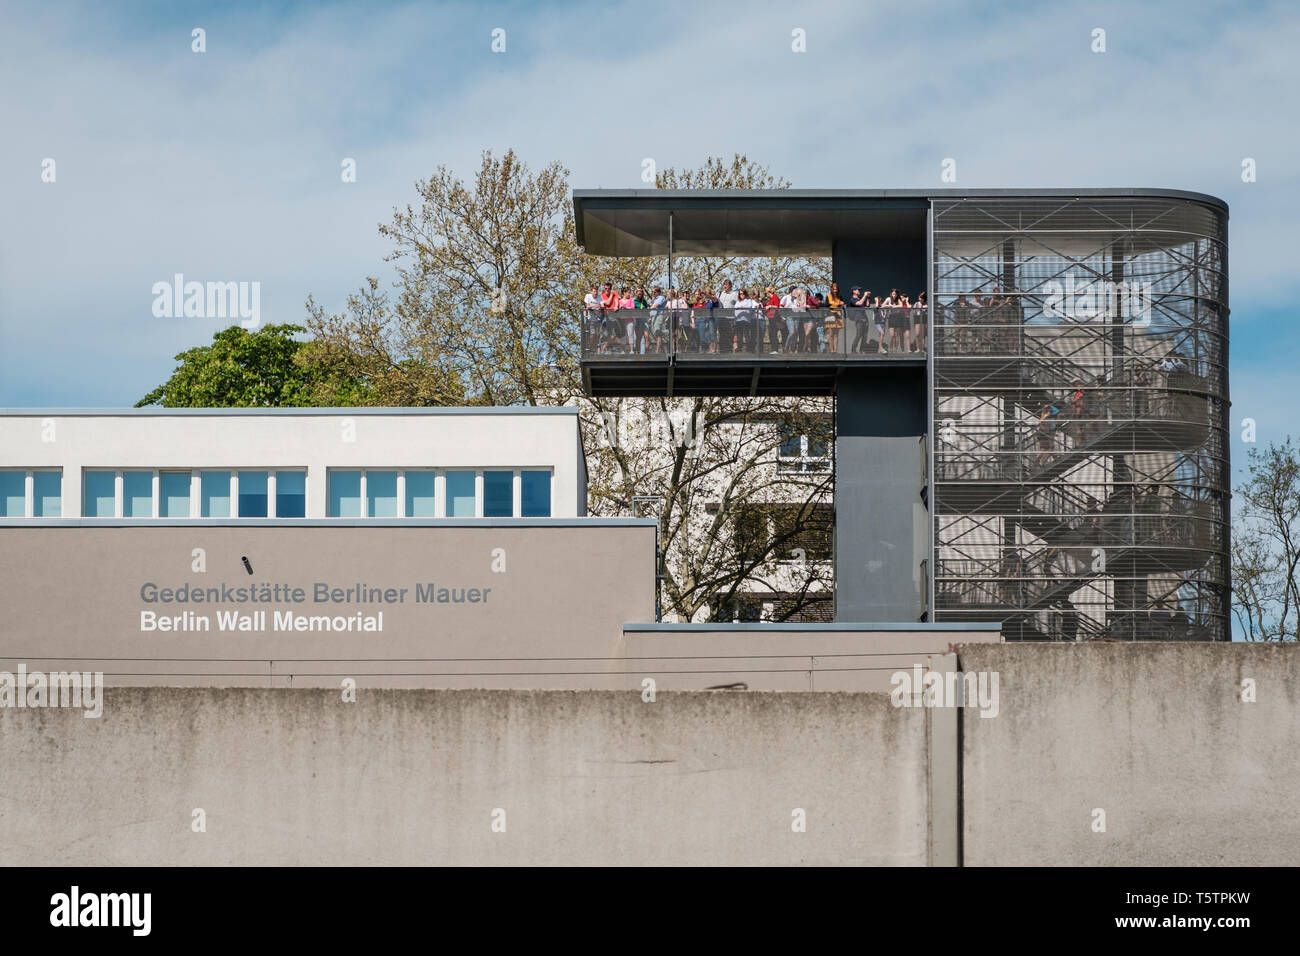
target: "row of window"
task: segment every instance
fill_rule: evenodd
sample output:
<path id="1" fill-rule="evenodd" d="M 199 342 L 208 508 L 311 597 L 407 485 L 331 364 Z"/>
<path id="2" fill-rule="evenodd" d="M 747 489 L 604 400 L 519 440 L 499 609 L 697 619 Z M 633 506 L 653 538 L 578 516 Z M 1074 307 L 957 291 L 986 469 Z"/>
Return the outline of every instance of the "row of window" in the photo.
<path id="1" fill-rule="evenodd" d="M 83 472 L 83 516 L 88 517 L 113 518 L 207 518 L 260 517 L 300 518 L 306 515 L 306 472 L 301 470 L 125 470 L 87 470 Z"/>
<path id="2" fill-rule="evenodd" d="M 329 471 L 328 512 L 329 517 L 549 517 L 551 513 L 551 472 L 547 470 L 336 470 Z"/>
<path id="3" fill-rule="evenodd" d="M 122 470 L 88 469 L 83 472 L 83 516 L 95 518 L 300 518 L 306 515 L 306 470 Z M 550 470 L 420 470 L 330 470 L 328 474 L 328 517 L 550 517 L 553 508 Z M 62 517 L 61 471 L 52 470 L 0 470 L 0 518 Z"/>

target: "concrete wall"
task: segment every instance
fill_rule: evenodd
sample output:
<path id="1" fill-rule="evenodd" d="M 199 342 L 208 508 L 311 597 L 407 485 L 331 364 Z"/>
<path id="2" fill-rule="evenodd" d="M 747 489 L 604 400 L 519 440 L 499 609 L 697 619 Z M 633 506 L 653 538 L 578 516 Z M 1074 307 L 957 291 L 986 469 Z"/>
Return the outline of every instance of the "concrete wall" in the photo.
<path id="1" fill-rule="evenodd" d="M 984 719 L 973 709 L 894 707 L 889 695 L 872 693 L 663 692 L 650 703 L 638 692 L 361 690 L 351 704 L 335 689 L 108 688 L 98 720 L 75 709 L 0 709 L 0 862 L 11 864 L 397 863 L 744 864 L 849 863 L 913 865 L 1233 865 L 1294 864 L 1300 857 L 1300 721 L 1300 648 L 1199 644 L 1095 644 L 1072 646 L 982 644 L 958 649 L 962 671 L 999 673 L 998 716 Z M 207 833 L 191 831 L 193 809 L 206 811 Z M 490 829 L 495 807 L 506 810 L 506 833 Z M 807 832 L 791 832 L 794 809 L 806 811 Z M 1240 700 L 1245 678 L 1255 680 L 1255 703 Z M 936 670 L 953 670 L 958 654 L 937 657 Z M 1094 809 L 1105 810 L 1106 832 L 1094 832 Z"/>
<path id="2" fill-rule="evenodd" d="M 1127 644 L 967 646 L 960 650 L 961 670 L 1000 672 L 1000 715 L 987 719 L 963 712 L 963 760 L 964 861 L 968 865 L 1296 865 L 1300 851 L 1300 646 L 1154 643 Z M 1255 680 L 1257 702 L 1242 702 L 1242 680 Z M 1105 833 L 1092 830 L 1095 809 L 1105 810 Z"/>
<path id="3" fill-rule="evenodd" d="M 727 683 L 743 682 L 749 690 L 849 691 L 890 692 L 893 673 L 927 663 L 932 656 L 946 653 L 953 644 L 997 642 L 1001 640 L 999 624 L 940 624 L 877 625 L 865 624 L 766 624 L 630 624 L 624 627 L 624 655 L 629 675 L 625 687 L 639 687 L 641 677 L 653 677 L 657 686 L 680 690 L 701 690 Z"/>
<path id="4" fill-rule="evenodd" d="M 350 705 L 326 690 L 109 689 L 101 719 L 84 719 L 77 710 L 0 710 L 0 862 L 10 865 L 432 864 L 737 865 L 831 864 L 922 865 L 928 860 L 925 719 L 891 707 L 885 695 L 666 694 L 647 704 L 638 694 L 609 692 L 365 691 Z M 194 808 L 206 811 L 206 833 L 191 831 Z M 506 833 L 491 831 L 495 808 L 505 810 Z M 791 831 L 796 808 L 806 812 L 806 832 Z"/>
<path id="5" fill-rule="evenodd" d="M 141 409 L 102 410 L 0 409 L 0 468 L 63 468 L 63 517 L 82 516 L 82 469 L 307 469 L 307 518 L 326 517 L 327 469 L 543 468 L 552 470 L 552 517 L 576 517 L 586 514 L 586 472 L 576 408 L 445 408 L 439 409 L 333 408 L 329 409 Z"/>

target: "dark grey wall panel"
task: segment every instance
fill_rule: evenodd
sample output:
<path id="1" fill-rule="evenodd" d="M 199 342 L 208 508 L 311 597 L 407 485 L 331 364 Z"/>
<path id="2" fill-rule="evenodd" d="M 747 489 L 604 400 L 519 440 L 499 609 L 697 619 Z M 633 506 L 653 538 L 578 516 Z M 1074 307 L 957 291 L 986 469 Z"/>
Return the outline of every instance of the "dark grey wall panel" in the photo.
<path id="1" fill-rule="evenodd" d="M 920 229 L 915 236 L 906 235 L 879 239 L 847 240 L 838 241 L 834 244 L 833 265 L 833 277 L 846 297 L 854 286 L 863 286 L 876 295 L 886 296 L 896 286 L 900 292 L 915 298 L 918 292 L 927 288 L 926 241 L 923 216 L 920 220 Z"/>
<path id="2" fill-rule="evenodd" d="M 920 565 L 928 545 L 928 517 L 920 494 L 925 414 L 925 370 L 901 369 L 890 374 L 844 375 L 839 382 L 836 424 L 836 518 L 835 535 L 836 621 L 917 621 L 922 609 Z"/>

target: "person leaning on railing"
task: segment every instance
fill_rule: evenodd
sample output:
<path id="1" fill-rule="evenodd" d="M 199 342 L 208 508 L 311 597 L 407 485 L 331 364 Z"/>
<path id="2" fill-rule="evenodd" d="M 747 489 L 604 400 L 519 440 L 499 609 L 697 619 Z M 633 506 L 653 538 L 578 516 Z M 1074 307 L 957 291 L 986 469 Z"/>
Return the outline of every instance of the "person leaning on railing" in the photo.
<path id="1" fill-rule="evenodd" d="M 795 287 L 792 291 L 790 309 L 793 326 L 795 334 L 793 351 L 804 351 L 807 347 L 807 341 L 811 333 L 813 323 L 808 315 L 809 303 L 807 292 L 801 287 Z"/>
<path id="2" fill-rule="evenodd" d="M 592 285 L 584 299 L 583 322 L 583 351 L 592 351 L 598 348 L 601 331 L 601 313 L 599 291 L 599 285 Z"/>
<path id="3" fill-rule="evenodd" d="M 651 291 L 652 296 L 649 314 L 649 339 L 647 345 L 647 352 L 652 351 L 656 353 L 664 353 L 667 338 L 669 321 L 666 311 L 668 300 L 660 286 L 654 286 Z"/>
<path id="4" fill-rule="evenodd" d="M 765 307 L 764 312 L 769 339 L 770 354 L 776 354 L 780 352 L 784 344 L 784 321 L 780 315 L 781 301 L 774 287 L 768 286 L 765 292 Z"/>
<path id="5" fill-rule="evenodd" d="M 691 304 L 691 327 L 696 331 L 700 351 L 706 351 L 710 354 L 717 354 L 718 348 L 717 328 L 713 310 L 716 303 L 705 290 L 697 290 Z"/>
<path id="6" fill-rule="evenodd" d="M 927 292 L 923 290 L 918 293 L 917 299 L 912 308 L 912 333 L 911 352 L 924 352 L 926 347 L 926 336 L 928 316 Z"/>
<path id="7" fill-rule="evenodd" d="M 735 352 L 738 344 L 739 332 L 732 323 L 732 317 L 740 296 L 738 292 L 734 290 L 731 280 L 723 280 L 722 288 L 716 298 L 716 304 L 719 309 L 724 310 L 715 314 L 721 351 L 728 352 Z M 710 295 L 712 290 L 706 290 Z"/>
<path id="8" fill-rule="evenodd" d="M 626 343 L 626 349 L 629 354 L 635 353 L 636 345 L 636 327 L 637 317 L 635 309 L 635 300 L 630 287 L 623 287 L 620 291 L 617 307 L 619 311 L 618 316 L 624 331 Z"/>
<path id="9" fill-rule="evenodd" d="M 670 348 L 675 352 L 686 349 L 688 343 L 688 334 L 685 324 L 687 320 L 687 302 L 684 296 L 676 289 L 670 289 L 668 295 L 668 324 Z"/>
<path id="10" fill-rule="evenodd" d="M 633 351 L 639 354 L 649 351 L 649 320 L 648 311 L 650 299 L 644 288 L 638 286 L 634 298 L 634 308 L 638 310 L 635 316 L 636 344 Z"/>
<path id="11" fill-rule="evenodd" d="M 603 353 L 612 352 L 618 336 L 619 324 L 615 314 L 618 307 L 618 294 L 613 290 L 612 283 L 605 282 L 599 295 L 601 310 L 601 341 L 599 351 Z"/>
<path id="12" fill-rule="evenodd" d="M 848 351 L 857 354 L 866 354 L 869 337 L 870 307 L 871 294 L 869 290 L 864 290 L 858 286 L 854 286 L 850 293 L 849 303 L 856 310 L 853 314 L 855 337 Z"/>
<path id="13" fill-rule="evenodd" d="M 827 296 L 826 305 L 828 311 L 823 324 L 826 336 L 826 352 L 838 355 L 841 330 L 844 328 L 845 303 L 840 294 L 837 282 L 832 282 Z"/>

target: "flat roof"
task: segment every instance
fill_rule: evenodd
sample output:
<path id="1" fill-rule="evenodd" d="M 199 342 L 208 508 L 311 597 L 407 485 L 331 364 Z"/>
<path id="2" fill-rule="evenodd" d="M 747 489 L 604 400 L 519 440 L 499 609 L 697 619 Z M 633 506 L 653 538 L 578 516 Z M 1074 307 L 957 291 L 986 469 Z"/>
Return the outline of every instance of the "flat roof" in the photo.
<path id="1" fill-rule="evenodd" d="M 659 522 L 653 518 L 610 517 L 466 518 L 143 518 L 84 518 L 56 518 L 0 519 L 0 529 L 158 528 L 162 527 L 193 528 L 226 527 L 248 529 L 264 528 L 305 527 L 453 528 L 458 527 L 525 528 L 594 527 L 637 527 L 656 528 Z"/>
<path id="2" fill-rule="evenodd" d="M 102 407 L 92 408 L 0 408 L 0 416 L 16 417 L 23 416 L 141 417 L 230 416 L 362 416 L 385 415 L 579 415 L 579 409 L 574 406 L 457 406 L 415 407 L 290 407 L 178 408 L 146 406 L 123 408 Z"/>
<path id="3" fill-rule="evenodd" d="M 868 239 L 924 234 L 926 213 L 932 200 L 989 198 L 1012 199 L 1177 199 L 1209 206 L 1225 214 L 1229 211 L 1225 201 L 1208 194 L 1161 188 L 1054 188 L 1050 189 L 816 189 L 741 190 L 574 189 L 572 195 L 577 241 L 589 254 L 621 257 L 666 255 L 669 216 L 673 212 L 674 249 L 684 255 L 829 256 L 834 239 Z"/>

